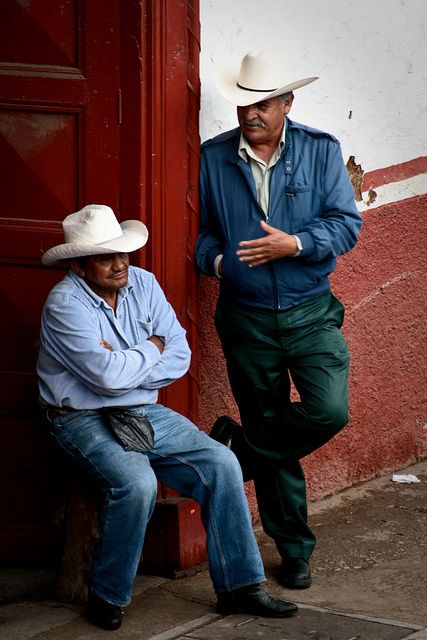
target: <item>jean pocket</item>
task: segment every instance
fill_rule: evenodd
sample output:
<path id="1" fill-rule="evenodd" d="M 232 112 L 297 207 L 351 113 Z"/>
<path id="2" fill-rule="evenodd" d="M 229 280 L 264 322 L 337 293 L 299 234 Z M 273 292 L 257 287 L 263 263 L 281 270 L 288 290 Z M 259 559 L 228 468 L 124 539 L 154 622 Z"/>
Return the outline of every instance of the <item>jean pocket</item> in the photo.
<path id="1" fill-rule="evenodd" d="M 49 410 L 47 413 L 47 419 L 51 426 L 51 430 L 68 428 L 72 426 L 75 422 L 79 421 L 90 413 L 90 410 L 74 410 L 68 411 L 61 415 L 49 416 Z"/>

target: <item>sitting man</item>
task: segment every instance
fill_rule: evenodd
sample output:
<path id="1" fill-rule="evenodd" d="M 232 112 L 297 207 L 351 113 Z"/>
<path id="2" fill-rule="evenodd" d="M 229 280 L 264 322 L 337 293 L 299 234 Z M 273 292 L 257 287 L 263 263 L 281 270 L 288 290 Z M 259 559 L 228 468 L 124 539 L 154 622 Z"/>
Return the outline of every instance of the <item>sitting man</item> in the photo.
<path id="1" fill-rule="evenodd" d="M 210 438 L 183 416 L 157 403 L 158 390 L 184 375 L 189 367 L 190 353 L 184 330 L 152 273 L 129 265 L 128 253 L 146 245 L 148 233 L 144 223 L 133 220 L 119 224 L 112 210 L 105 205 L 89 205 L 65 218 L 63 225 L 65 243 L 49 249 L 42 257 L 43 264 L 53 264 L 63 260 L 70 260 L 70 271 L 52 290 L 44 307 L 41 324 L 41 344 L 37 367 L 41 402 L 45 408 L 53 437 L 62 449 L 97 482 L 105 498 L 89 582 L 88 619 L 103 629 L 118 629 L 122 620 L 122 607 L 130 602 L 132 585 L 140 560 L 146 527 L 154 508 L 158 480 L 200 503 L 207 540 L 210 573 L 217 596 L 217 612 L 224 614 L 241 613 L 272 617 L 288 617 L 297 611 L 295 604 L 271 598 L 259 585 L 265 579 L 262 560 L 252 529 L 239 463 L 231 451 Z M 137 446 L 118 439 L 112 429 L 124 421 L 128 426 L 137 424 L 140 432 Z"/>

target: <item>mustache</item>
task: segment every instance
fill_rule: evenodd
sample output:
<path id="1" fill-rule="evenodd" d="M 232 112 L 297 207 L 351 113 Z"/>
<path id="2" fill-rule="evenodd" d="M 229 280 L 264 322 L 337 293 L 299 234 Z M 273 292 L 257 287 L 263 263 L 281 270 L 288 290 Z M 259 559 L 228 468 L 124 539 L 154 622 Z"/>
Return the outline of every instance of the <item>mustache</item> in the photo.
<path id="1" fill-rule="evenodd" d="M 125 268 L 116 270 L 109 275 L 108 277 L 114 277 L 118 275 L 119 274 L 126 273 L 127 275 L 128 271 L 128 267 L 126 266 Z"/>
<path id="2" fill-rule="evenodd" d="M 244 124 L 250 126 L 259 126 L 263 128 L 265 128 L 265 125 L 262 120 L 258 119 L 259 118 L 255 118 L 251 120 L 245 119 L 243 121 Z"/>

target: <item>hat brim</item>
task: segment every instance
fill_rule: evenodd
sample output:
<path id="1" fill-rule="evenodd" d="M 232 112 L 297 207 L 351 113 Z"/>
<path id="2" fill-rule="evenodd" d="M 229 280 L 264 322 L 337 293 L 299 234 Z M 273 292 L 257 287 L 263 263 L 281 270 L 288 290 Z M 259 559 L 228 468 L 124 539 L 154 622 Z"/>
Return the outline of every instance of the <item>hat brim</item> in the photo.
<path id="1" fill-rule="evenodd" d="M 148 239 L 148 231 L 145 225 L 141 221 L 133 220 L 127 220 L 120 224 L 123 232 L 122 236 L 104 243 L 91 245 L 76 243 L 65 243 L 53 247 L 44 253 L 41 259 L 43 264 L 49 265 L 73 258 L 93 255 L 113 253 L 129 253 L 143 247 L 146 243 Z"/>
<path id="2" fill-rule="evenodd" d="M 261 91 L 263 90 L 244 89 L 237 84 L 240 68 L 241 67 L 237 66 L 229 67 L 223 65 L 217 67 L 215 71 L 215 82 L 218 90 L 225 100 L 236 106 L 246 106 L 290 92 L 309 84 L 318 79 L 318 77 L 311 77 L 302 79 L 286 84 L 279 88 L 273 90 Z"/>

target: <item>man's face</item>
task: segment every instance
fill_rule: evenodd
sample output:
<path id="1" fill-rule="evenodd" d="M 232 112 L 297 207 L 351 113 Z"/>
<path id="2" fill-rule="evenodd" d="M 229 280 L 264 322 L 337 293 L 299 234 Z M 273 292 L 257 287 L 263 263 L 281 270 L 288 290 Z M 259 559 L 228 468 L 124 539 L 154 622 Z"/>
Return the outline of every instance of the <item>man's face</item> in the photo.
<path id="1" fill-rule="evenodd" d="M 237 117 L 242 131 L 249 143 L 254 145 L 263 144 L 277 146 L 280 139 L 285 116 L 289 113 L 293 100 L 293 96 L 289 96 L 284 102 L 279 101 L 278 98 L 272 98 L 247 106 L 237 106 Z"/>
<path id="2" fill-rule="evenodd" d="M 90 288 L 98 295 L 103 298 L 110 296 L 127 284 L 128 278 L 129 257 L 127 253 L 116 253 L 112 254 L 102 254 L 91 256 L 82 261 L 73 261 L 72 266 L 78 275 L 83 278 Z"/>

